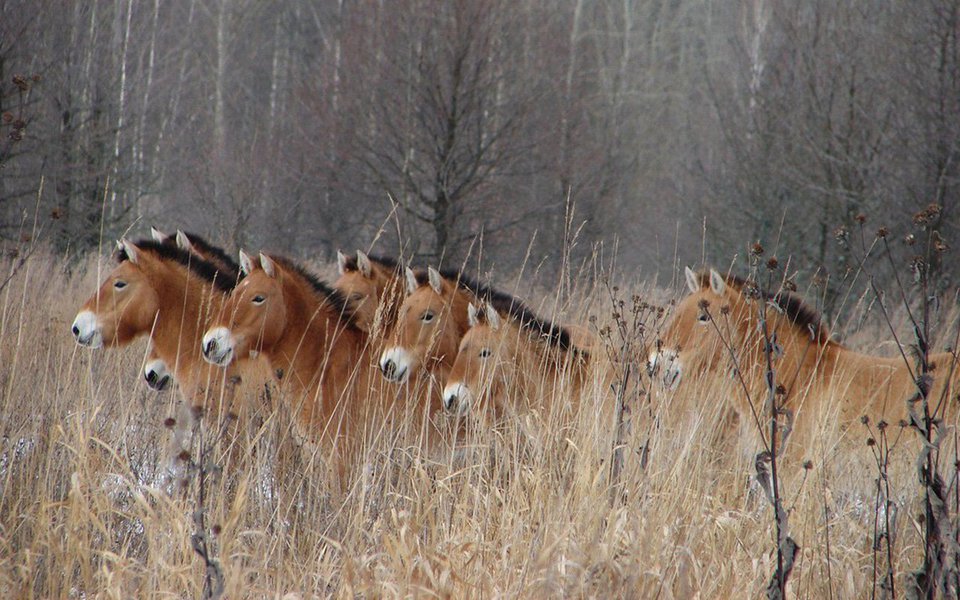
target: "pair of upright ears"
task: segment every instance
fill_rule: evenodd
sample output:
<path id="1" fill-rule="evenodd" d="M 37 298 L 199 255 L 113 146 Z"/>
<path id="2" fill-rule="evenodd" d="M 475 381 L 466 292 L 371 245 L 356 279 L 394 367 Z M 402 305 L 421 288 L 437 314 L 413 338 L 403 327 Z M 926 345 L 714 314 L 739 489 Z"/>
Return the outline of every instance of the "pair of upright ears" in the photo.
<path id="1" fill-rule="evenodd" d="M 352 270 L 358 270 L 364 277 L 369 278 L 372 276 L 372 264 L 368 255 L 361 250 L 357 250 L 355 268 L 351 263 L 350 258 L 341 251 L 337 250 L 338 270 L 339 274 L 342 275 Z"/>
<path id="2" fill-rule="evenodd" d="M 239 250 L 239 261 L 242 274 L 246 276 L 251 274 L 258 266 L 264 271 L 267 276 L 272 277 L 276 276 L 277 269 L 274 260 L 262 252 L 258 256 L 259 261 L 242 250 Z"/>
<path id="3" fill-rule="evenodd" d="M 433 290 L 438 294 L 442 294 L 443 277 L 434 267 L 427 267 L 428 283 Z M 405 267 L 404 271 L 408 296 L 421 286 L 415 272 L 409 267 Z"/>
<path id="4" fill-rule="evenodd" d="M 468 326 L 473 327 L 481 323 L 487 323 L 492 329 L 497 330 L 501 323 L 501 317 L 494 307 L 488 302 L 484 302 L 482 306 L 478 306 L 472 302 L 468 306 Z"/>
<path id="5" fill-rule="evenodd" d="M 134 264 L 138 264 L 139 260 L 139 250 L 136 245 L 124 238 L 116 242 L 117 250 L 124 253 L 129 261 Z M 188 235 L 178 229 L 175 235 L 175 240 L 176 246 L 182 250 L 195 254 L 198 254 Z M 155 241 L 161 244 L 165 244 L 169 242 L 172 236 L 166 234 L 154 227 L 151 227 L 151 238 Z"/>
<path id="6" fill-rule="evenodd" d="M 714 294 L 721 295 L 726 291 L 726 278 L 713 268 L 709 269 L 709 285 Z M 696 293 L 703 289 L 704 284 L 702 275 L 695 272 L 688 267 L 685 267 L 685 276 L 686 282 L 691 293 Z"/>
<path id="7" fill-rule="evenodd" d="M 159 230 L 155 227 L 151 227 L 151 235 L 152 239 L 159 243 L 163 244 L 168 242 L 173 237 L 175 241 L 176 246 L 181 249 L 189 252 L 196 253 L 196 249 L 189 238 L 190 237 L 178 228 L 176 232 L 173 236 L 168 235 Z"/>

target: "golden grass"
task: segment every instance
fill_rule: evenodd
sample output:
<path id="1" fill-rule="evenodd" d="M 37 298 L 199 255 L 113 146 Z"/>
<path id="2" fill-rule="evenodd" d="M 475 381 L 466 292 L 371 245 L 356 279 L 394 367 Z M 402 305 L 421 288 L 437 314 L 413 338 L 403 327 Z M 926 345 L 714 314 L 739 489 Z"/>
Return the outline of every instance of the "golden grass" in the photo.
<path id="1" fill-rule="evenodd" d="M 94 259 L 70 275 L 56 257 L 38 254 L 29 260 L 0 295 L 0 595 L 7 597 L 201 597 L 205 564 L 190 544 L 200 510 L 211 530 L 212 556 L 222 564 L 226 597 L 545 597 L 730 598 L 761 597 L 775 567 L 773 511 L 752 479 L 757 437 L 750 422 L 732 423 L 727 409 L 738 390 L 728 381 L 687 381 L 678 393 L 657 392 L 632 404 L 621 494 L 610 494 L 609 469 L 613 427 L 609 417 L 613 393 L 595 385 L 576 415 L 531 414 L 492 431 L 470 431 L 461 447 L 428 453 L 418 448 L 416 433 L 391 425 L 370 433 L 371 440 L 345 494 L 333 491 L 321 455 L 296 447 L 276 397 L 220 437 L 217 425 L 205 424 L 194 443 L 210 446 L 205 506 L 201 506 L 196 472 L 182 485 L 164 475 L 170 433 L 163 421 L 176 412 L 177 392 L 150 392 L 139 377 L 145 346 L 93 352 L 75 346 L 68 328 L 78 304 L 96 286 L 98 275 Z M 873 580 L 876 471 L 860 427 L 842 432 L 826 414 L 802 447 L 791 447 L 781 467 L 791 533 L 803 549 L 788 586 L 797 598 L 869 598 Z M 894 551 L 898 585 L 921 557 L 918 488 L 912 462 L 917 444 L 900 443 L 889 471 L 900 507 Z M 602 323 L 608 311 L 599 292 L 591 300 Z M 649 462 L 641 468 L 638 450 L 649 439 Z"/>

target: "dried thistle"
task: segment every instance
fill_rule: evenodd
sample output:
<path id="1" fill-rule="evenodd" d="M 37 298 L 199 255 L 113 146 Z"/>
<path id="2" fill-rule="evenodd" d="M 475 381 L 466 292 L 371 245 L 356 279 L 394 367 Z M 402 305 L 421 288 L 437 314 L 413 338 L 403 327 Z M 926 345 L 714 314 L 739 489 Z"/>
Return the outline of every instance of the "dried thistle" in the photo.
<path id="1" fill-rule="evenodd" d="M 764 248 L 761 243 L 758 241 L 751 245 L 750 252 L 752 256 L 758 257 L 764 255 Z"/>
<path id="2" fill-rule="evenodd" d="M 889 231 L 887 227 L 883 226 L 882 226 L 877 230 L 876 235 L 876 237 L 882 239 L 886 238 L 889 234 Z"/>
<path id="3" fill-rule="evenodd" d="M 779 266 L 778 259 L 774 256 L 775 257 L 770 257 L 767 261 L 766 265 L 767 269 L 771 271 L 775 271 Z"/>

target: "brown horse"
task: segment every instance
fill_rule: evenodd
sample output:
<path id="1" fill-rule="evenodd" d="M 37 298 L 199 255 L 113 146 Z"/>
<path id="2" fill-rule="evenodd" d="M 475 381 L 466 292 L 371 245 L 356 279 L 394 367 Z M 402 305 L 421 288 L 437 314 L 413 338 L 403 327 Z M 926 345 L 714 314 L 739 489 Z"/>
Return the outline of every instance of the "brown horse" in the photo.
<path id="1" fill-rule="evenodd" d="M 443 394 L 444 408 L 461 416 L 477 411 L 485 402 L 497 421 L 510 414 L 516 414 L 532 407 L 539 407 L 568 390 L 575 399 L 582 384 L 589 355 L 572 346 L 570 335 L 566 329 L 537 317 L 519 301 L 505 296 L 496 296 L 500 309 L 488 301 L 481 307 L 471 303 L 468 308 L 469 329 L 461 340 L 456 360 L 448 377 Z"/>
<path id="2" fill-rule="evenodd" d="M 213 264 L 228 280 L 235 281 L 240 278 L 240 267 L 222 249 L 209 243 L 206 239 L 196 234 L 184 232 L 178 229 L 175 235 L 168 235 L 151 226 L 151 237 L 158 243 L 176 247 L 189 252 Z M 143 370 L 143 376 L 148 386 L 157 392 L 165 390 L 173 382 L 173 375 L 166 363 L 151 344 L 146 357 Z"/>
<path id="3" fill-rule="evenodd" d="M 486 288 L 452 271 L 440 272 L 431 267 L 425 272 L 405 268 L 407 295 L 400 307 L 398 319 L 388 346 L 381 355 L 379 363 L 381 371 L 388 380 L 399 383 L 424 373 L 429 373 L 442 382 L 453 365 L 461 339 L 468 329 L 467 308 L 471 302 L 477 302 Z"/>
<path id="4" fill-rule="evenodd" d="M 256 259 L 241 252 L 240 263 L 245 276 L 232 292 L 221 313 L 204 334 L 201 345 L 204 358 L 216 366 L 227 366 L 237 359 L 251 355 L 262 354 L 277 372 L 289 393 L 280 394 L 290 402 L 299 434 L 306 440 L 331 444 L 339 456 L 356 440 L 350 439 L 364 408 L 362 384 L 366 382 L 369 359 L 365 354 L 366 337 L 353 320 L 346 299 L 337 291 L 318 280 L 288 259 L 261 254 Z M 344 467 L 343 461 L 338 461 L 339 469 Z"/>
<path id="5" fill-rule="evenodd" d="M 770 352 L 778 386 L 786 397 L 786 407 L 795 413 L 804 403 L 813 415 L 825 407 L 834 410 L 833 416 L 846 426 L 865 414 L 875 421 L 882 419 L 894 423 L 907 418 L 906 399 L 917 392 L 914 377 L 902 358 L 881 358 L 855 352 L 834 341 L 817 313 L 791 292 L 761 293 L 743 279 L 722 275 L 716 271 L 696 273 L 687 268 L 685 274 L 690 294 L 681 301 L 663 335 L 661 351 L 651 354 L 650 363 L 668 387 L 676 387 L 683 380 L 706 373 L 731 374 L 743 379 L 754 398 L 764 398 L 767 355 L 764 337 L 758 326 L 758 311 L 764 307 L 771 343 Z M 954 367 L 954 358 L 949 352 L 931 355 L 935 381 L 929 396 L 931 411 L 942 417 L 954 400 L 951 392 L 960 370 Z"/>
<path id="6" fill-rule="evenodd" d="M 358 327 L 376 337 L 382 337 L 390 331 L 395 323 L 400 305 L 403 301 L 404 275 L 397 261 L 386 257 L 370 256 L 358 250 L 355 256 L 347 256 L 338 250 L 338 265 L 339 277 L 332 286 L 345 296 Z"/>
<path id="7" fill-rule="evenodd" d="M 124 240 L 118 244 L 117 265 L 93 296 L 82 305 L 72 325 L 72 331 L 79 345 L 95 348 L 106 346 L 121 347 L 146 334 L 151 337 L 153 353 L 168 366 L 173 364 L 173 371 L 186 396 L 196 402 L 221 375 L 204 364 L 195 348 L 202 330 L 210 315 L 218 310 L 234 282 L 214 265 L 187 251 L 151 240 L 134 243 Z"/>

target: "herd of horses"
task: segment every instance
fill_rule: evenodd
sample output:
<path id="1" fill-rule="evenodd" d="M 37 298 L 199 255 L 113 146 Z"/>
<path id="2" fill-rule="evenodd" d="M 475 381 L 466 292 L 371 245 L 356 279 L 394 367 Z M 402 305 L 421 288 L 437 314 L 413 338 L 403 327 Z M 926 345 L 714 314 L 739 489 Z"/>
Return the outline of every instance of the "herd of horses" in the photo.
<path id="1" fill-rule="evenodd" d="M 235 410 L 228 390 L 235 382 L 253 378 L 275 387 L 300 439 L 326 448 L 339 466 L 347 463 L 367 431 L 401 408 L 418 416 L 420 427 L 429 440 L 450 434 L 450 422 L 495 422 L 555 401 L 576 405 L 587 390 L 610 385 L 610 362 L 601 359 L 597 338 L 587 328 L 562 326 L 538 316 L 516 297 L 479 283 L 457 270 L 415 269 L 388 258 L 338 253 L 339 279 L 328 285 L 295 261 L 278 255 L 239 253 L 239 263 L 201 237 L 180 231 L 169 236 L 154 229 L 149 239 L 117 242 L 116 265 L 80 308 L 71 328 L 77 344 L 91 348 L 120 347 L 146 335 L 151 342 L 142 377 L 152 389 L 166 389 L 174 379 L 187 402 L 205 414 Z M 744 280 L 710 270 L 699 273 L 685 270 L 690 293 L 678 303 L 666 328 L 649 345 L 649 378 L 668 390 L 688 381 L 735 373 L 750 396 L 760 397 L 771 359 L 775 364 L 779 390 L 791 412 L 852 423 L 864 415 L 894 423 L 909 417 L 906 399 L 915 393 L 917 376 L 903 359 L 886 359 L 855 353 L 833 340 L 817 314 L 790 291 L 758 295 Z M 944 353 L 931 357 L 933 380 L 929 410 L 940 420 L 956 413 L 954 354 Z M 757 301 L 769 306 L 767 338 L 757 327 Z M 608 401 L 592 397 L 591 410 L 602 412 Z M 735 407 L 742 414 L 757 407 Z"/>

